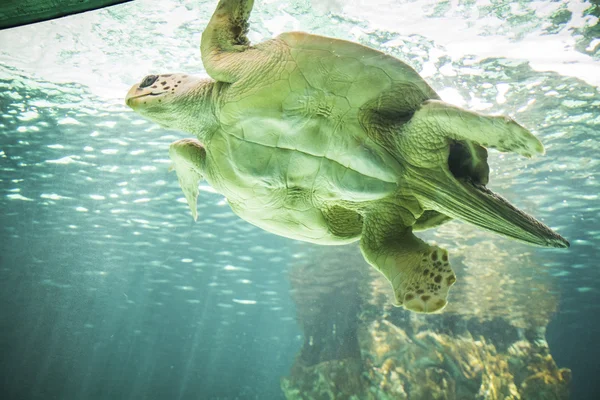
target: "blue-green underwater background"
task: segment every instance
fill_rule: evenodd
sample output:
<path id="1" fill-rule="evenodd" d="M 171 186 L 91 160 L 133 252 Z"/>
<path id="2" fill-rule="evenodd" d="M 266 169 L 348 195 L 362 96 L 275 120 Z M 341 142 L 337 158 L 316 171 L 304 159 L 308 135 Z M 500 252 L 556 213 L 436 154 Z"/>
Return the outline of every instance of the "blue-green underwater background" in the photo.
<path id="1" fill-rule="evenodd" d="M 181 196 L 174 174 L 168 175 L 167 166 L 144 171 L 143 163 L 165 157 L 160 146 L 150 148 L 142 129 L 137 132 L 124 115 L 107 114 L 98 118 L 77 116 L 81 125 L 61 126 L 59 121 L 72 115 L 69 110 L 59 117 L 50 110 L 40 110 L 35 122 L 41 133 L 24 140 L 13 134 L 19 127 L 7 123 L 2 140 L 2 233 L 0 299 L 2 306 L 2 383 L 10 399 L 41 398 L 73 399 L 100 398 L 162 399 L 169 398 L 206 398 L 198 393 L 219 397 L 276 398 L 280 395 L 278 375 L 287 369 L 300 342 L 286 276 L 287 262 L 298 251 L 287 240 L 267 235 L 237 219 L 215 195 L 204 193 L 200 210 L 202 222 L 194 224 L 185 205 L 176 200 Z M 106 138 L 102 132 L 90 140 L 90 128 L 109 119 L 113 121 L 122 133 L 119 138 Z M 44 95 L 40 91 L 21 92 L 35 101 Z M 87 154 L 74 155 L 86 147 L 95 148 Z M 162 133 L 155 137 L 157 143 L 165 139 Z M 1 111 L 10 116 L 10 107 Z"/>
<path id="2" fill-rule="evenodd" d="M 174 173 L 169 173 L 168 143 L 186 136 L 142 120 L 121 103 L 128 86 L 151 72 L 203 72 L 198 53 L 199 35 L 217 2 L 161 2 L 139 1 L 106 10 L 0 32 L 0 391 L 2 399 L 283 399 L 279 380 L 287 374 L 304 340 L 290 293 L 289 269 L 322 248 L 270 235 L 235 217 L 222 197 L 202 185 L 199 202 L 199 221 L 193 222 Z M 534 277 L 540 270 L 552 277 L 559 302 L 546 334 L 556 364 L 573 369 L 572 399 L 594 399 L 600 397 L 600 273 L 598 269 L 600 229 L 600 78 L 599 6 L 593 2 L 450 2 L 399 2 L 382 11 L 354 1 L 346 9 L 334 1 L 313 7 L 309 2 L 256 2 L 251 37 L 255 41 L 270 37 L 279 30 L 298 29 L 360 41 L 406 60 L 449 101 L 488 113 L 505 112 L 533 130 L 546 146 L 547 155 L 531 160 L 490 151 L 491 187 L 571 240 L 570 250 L 536 249 L 483 233 L 476 239 L 497 241 L 504 251 L 529 253 L 541 260 L 537 270 L 526 269 L 511 278 Z M 563 53 L 548 53 L 546 58 L 528 60 L 522 51 L 511 59 L 511 49 L 536 45 L 544 49 L 569 48 Z M 457 38 L 439 45 L 430 25 L 451 26 L 460 20 L 466 24 L 440 34 Z M 405 10 L 419 10 L 420 23 L 392 30 L 389 20 L 412 21 Z M 456 237 L 461 239 L 463 225 L 456 223 Z M 370 17 L 383 13 L 381 24 Z M 504 22 L 494 28 L 491 20 Z"/>

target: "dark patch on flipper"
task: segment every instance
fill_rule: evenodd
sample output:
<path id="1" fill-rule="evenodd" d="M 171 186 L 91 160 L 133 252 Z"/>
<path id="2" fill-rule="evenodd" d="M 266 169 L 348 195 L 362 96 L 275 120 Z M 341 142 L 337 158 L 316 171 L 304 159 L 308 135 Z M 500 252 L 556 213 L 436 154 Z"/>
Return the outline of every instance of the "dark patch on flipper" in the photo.
<path id="1" fill-rule="evenodd" d="M 228 29 L 231 36 L 225 40 L 229 39 L 230 41 L 229 45 L 238 45 L 247 46 L 250 42 L 247 36 L 249 29 L 249 17 L 252 9 L 253 1 L 243 0 L 221 0 L 218 5 L 212 17 L 219 16 L 228 19 L 228 23 L 225 29 Z M 225 46 L 223 47 L 227 48 L 230 46 Z"/>
<path id="2" fill-rule="evenodd" d="M 485 148 L 477 144 L 473 143 L 469 147 L 465 142 L 453 141 L 450 145 L 450 150 L 448 158 L 448 166 L 454 177 L 460 180 L 469 180 L 475 183 L 483 185 L 487 184 L 489 180 L 489 167 L 487 162 L 488 154 Z"/>
<path id="3" fill-rule="evenodd" d="M 396 289 L 397 302 L 406 308 L 418 312 L 434 312 L 440 310 L 446 305 L 447 301 L 448 290 L 455 282 L 456 278 L 452 269 L 447 261 L 448 259 L 447 251 L 436 246 L 432 246 L 429 252 L 424 254 L 421 260 L 421 267 L 423 269 L 419 278 L 410 280 L 412 281 L 402 290 Z M 438 271 L 434 274 L 432 270 Z"/>

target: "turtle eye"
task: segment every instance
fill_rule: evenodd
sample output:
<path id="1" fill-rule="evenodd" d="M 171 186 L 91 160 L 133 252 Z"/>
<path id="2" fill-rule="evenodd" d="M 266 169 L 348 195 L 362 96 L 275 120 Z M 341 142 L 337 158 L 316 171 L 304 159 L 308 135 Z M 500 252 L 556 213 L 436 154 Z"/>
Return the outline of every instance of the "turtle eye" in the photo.
<path id="1" fill-rule="evenodd" d="M 153 84 L 158 78 L 158 76 L 156 75 L 149 75 L 144 78 L 139 86 L 139 88 L 145 88 Z"/>

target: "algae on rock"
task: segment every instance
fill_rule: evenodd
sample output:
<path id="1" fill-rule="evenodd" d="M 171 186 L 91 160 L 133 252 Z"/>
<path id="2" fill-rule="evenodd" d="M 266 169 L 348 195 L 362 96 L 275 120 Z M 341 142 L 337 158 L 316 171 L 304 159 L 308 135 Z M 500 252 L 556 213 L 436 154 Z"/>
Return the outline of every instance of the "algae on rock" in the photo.
<path id="1" fill-rule="evenodd" d="M 556 307 L 557 297 L 551 294 L 552 281 L 543 275 L 516 286 L 518 266 L 534 264 L 528 255 L 517 256 L 499 252 L 492 243 L 483 243 L 463 250 L 461 262 L 455 262 L 459 282 L 463 278 L 463 286 L 453 294 L 455 304 L 440 314 L 429 315 L 417 314 L 389 306 L 388 285 L 377 273 L 361 263 L 357 249 L 331 247 L 314 252 L 313 259 L 294 266 L 291 272 L 292 295 L 297 305 L 299 323 L 304 333 L 305 340 L 288 377 L 282 379 L 281 386 L 286 398 L 296 400 L 345 399 L 370 400 L 403 399 L 417 400 L 506 399 L 540 400 L 569 398 L 570 370 L 558 368 L 551 355 L 545 339 L 545 328 Z M 533 295 L 535 307 L 526 307 L 518 302 Z M 490 299 L 494 294 L 501 299 L 505 308 Z M 524 294 L 523 285 L 537 289 Z M 487 264 L 483 270 L 475 269 L 477 264 Z M 507 292 L 500 296 L 499 289 Z"/>

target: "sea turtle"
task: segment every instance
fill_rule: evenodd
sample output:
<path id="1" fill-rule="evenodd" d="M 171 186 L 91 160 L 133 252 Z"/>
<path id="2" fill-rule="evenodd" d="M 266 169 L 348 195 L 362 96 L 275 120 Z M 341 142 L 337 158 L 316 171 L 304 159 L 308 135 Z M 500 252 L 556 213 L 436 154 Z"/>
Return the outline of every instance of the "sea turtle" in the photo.
<path id="1" fill-rule="evenodd" d="M 215 190 L 225 196 L 235 214 L 264 230 L 286 237 L 326 245 L 346 244 L 359 240 L 364 259 L 383 274 L 394 288 L 395 304 L 417 312 L 435 312 L 445 307 L 449 288 L 456 280 L 445 249 L 423 242 L 412 231 L 434 227 L 454 218 L 517 240 L 541 246 L 568 247 L 567 240 L 486 188 L 489 172 L 486 147 L 515 152 L 526 157 L 545 151 L 539 140 L 512 119 L 502 116 L 486 116 L 442 102 L 436 93 L 411 67 L 391 56 L 356 43 L 299 32 L 288 32 L 253 46 L 246 37 L 253 0 L 221 0 L 201 38 L 201 57 L 210 80 L 183 74 L 149 75 L 129 90 L 125 103 L 138 113 L 166 127 L 192 133 L 198 139 L 183 139 L 170 144 L 169 155 L 195 220 L 199 181 L 204 178 Z"/>

